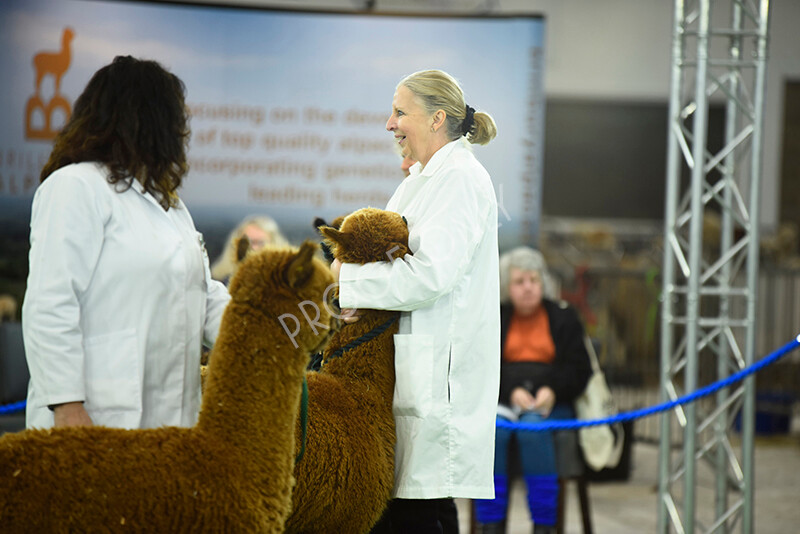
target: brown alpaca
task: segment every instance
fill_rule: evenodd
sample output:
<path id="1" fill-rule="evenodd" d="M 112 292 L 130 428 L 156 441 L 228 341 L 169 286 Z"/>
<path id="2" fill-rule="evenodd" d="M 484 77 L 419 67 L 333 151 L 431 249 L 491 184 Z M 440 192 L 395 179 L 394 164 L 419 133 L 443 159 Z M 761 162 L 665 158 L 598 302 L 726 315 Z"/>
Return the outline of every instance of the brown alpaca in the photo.
<path id="1" fill-rule="evenodd" d="M 374 338 L 336 356 L 338 351 L 388 320 L 399 317 L 399 312 L 364 310 L 359 321 L 345 326 L 334 336 L 325 351 L 322 370 L 307 373 L 309 393 L 307 440 L 304 456 L 295 468 L 296 485 L 293 495 L 293 509 L 285 527 L 288 533 L 349 534 L 366 533 L 379 519 L 390 497 L 394 479 L 394 457 L 395 429 L 392 407 L 395 380 L 393 334 L 397 332 L 397 321 Z M 366 207 L 344 218 L 340 231 L 330 227 L 319 228 L 334 256 L 344 262 L 360 264 L 397 258 L 408 253 L 408 229 L 402 217 L 395 213 Z"/>
<path id="2" fill-rule="evenodd" d="M 40 52 L 34 56 L 33 62 L 36 73 L 36 93 L 39 94 L 42 79 L 48 74 L 54 75 L 55 94 L 59 94 L 61 78 L 68 69 L 71 62 L 71 54 L 70 45 L 74 35 L 72 28 L 65 28 L 62 35 L 62 46 L 60 51 L 56 53 L 50 52 Z"/>
<path id="3" fill-rule="evenodd" d="M 314 257 L 317 246 L 306 242 L 300 250 L 269 250 L 247 257 L 231 285 L 232 300 L 225 310 L 217 342 L 210 358 L 210 369 L 199 420 L 194 428 L 165 427 L 147 430 L 128 430 L 94 427 L 29 430 L 0 437 L 0 523 L 2 532 L 174 532 L 281 533 L 291 505 L 292 470 L 296 454 L 294 434 L 304 374 L 310 353 L 328 341 L 332 329 L 338 322 L 320 300 L 334 279 L 325 263 Z M 290 343 L 279 317 L 299 313 L 298 302 L 313 301 L 321 311 L 320 321 L 329 328 L 302 327 Z"/>

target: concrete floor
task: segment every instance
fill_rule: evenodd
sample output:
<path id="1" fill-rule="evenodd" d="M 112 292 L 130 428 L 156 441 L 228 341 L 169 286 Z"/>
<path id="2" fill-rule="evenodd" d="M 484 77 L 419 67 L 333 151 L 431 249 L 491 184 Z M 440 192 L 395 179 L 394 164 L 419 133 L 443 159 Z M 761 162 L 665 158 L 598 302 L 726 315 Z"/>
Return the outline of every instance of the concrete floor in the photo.
<path id="1" fill-rule="evenodd" d="M 632 466 L 629 480 L 624 482 L 596 482 L 589 485 L 589 497 L 595 534 L 639 534 L 656 532 L 657 514 L 658 446 L 654 444 L 634 443 L 632 450 Z M 788 534 L 800 532 L 800 434 L 794 433 L 790 436 L 760 437 L 756 439 L 754 509 L 755 525 L 754 532 L 758 534 Z M 524 486 L 521 482 L 513 485 L 507 534 L 531 534 L 531 525 L 526 503 Z M 713 473 L 698 467 L 696 496 L 698 522 L 704 518 L 703 510 L 714 510 Z M 576 489 L 573 482 L 567 490 L 567 522 L 565 534 L 583 534 Z M 469 534 L 469 501 L 457 500 L 462 534 Z M 738 523 L 731 532 L 743 532 Z M 696 532 L 705 532 L 705 528 L 697 526 Z M 730 494 L 731 503 L 737 497 Z M 703 523 L 708 524 L 713 517 Z"/>

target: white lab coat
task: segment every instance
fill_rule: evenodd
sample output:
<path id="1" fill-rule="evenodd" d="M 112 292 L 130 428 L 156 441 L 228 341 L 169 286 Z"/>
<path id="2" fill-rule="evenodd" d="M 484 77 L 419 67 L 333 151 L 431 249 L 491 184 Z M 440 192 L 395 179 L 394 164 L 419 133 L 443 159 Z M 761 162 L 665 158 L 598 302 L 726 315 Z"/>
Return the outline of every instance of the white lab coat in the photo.
<path id="1" fill-rule="evenodd" d="M 95 163 L 78 163 L 58 169 L 40 185 L 34 197 L 31 220 L 30 271 L 22 313 L 24 341 L 30 376 L 26 427 L 44 428 L 53 426 L 53 414 L 48 405 L 81 400 L 95 424 L 123 428 L 152 428 L 165 425 L 190 426 L 196 422 L 200 404 L 200 360 L 203 337 L 210 343 L 216 338 L 222 313 L 230 297 L 223 285 L 211 279 L 204 244 L 183 202 L 165 211 L 137 180 L 130 189 L 108 183 L 106 166 Z"/>
<path id="2" fill-rule="evenodd" d="M 394 497 L 424 499 L 449 497 L 494 498 L 493 474 L 495 419 L 499 385 L 499 291 L 496 199 L 490 176 L 460 140 L 449 143 L 436 152 L 422 171 L 417 163 L 389 201 L 387 209 L 406 216 L 409 226 L 409 245 L 414 254 L 390 263 L 344 264 L 340 272 L 340 306 L 348 308 L 403 310 L 395 343 L 396 382 L 393 407 L 397 434 Z"/>

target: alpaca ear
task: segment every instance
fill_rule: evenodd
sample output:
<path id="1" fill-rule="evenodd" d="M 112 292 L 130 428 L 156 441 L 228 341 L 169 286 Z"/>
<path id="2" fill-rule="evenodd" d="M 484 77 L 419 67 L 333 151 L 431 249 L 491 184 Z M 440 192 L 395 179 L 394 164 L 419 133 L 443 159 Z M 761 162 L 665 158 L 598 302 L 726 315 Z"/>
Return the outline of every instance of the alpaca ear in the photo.
<path id="1" fill-rule="evenodd" d="M 320 217 L 316 217 L 313 222 L 312 225 L 314 229 L 318 231 L 321 226 L 328 226 L 324 219 Z"/>
<path id="2" fill-rule="evenodd" d="M 347 215 L 341 215 L 337 217 L 327 226 L 329 226 L 338 229 L 340 229 L 344 220 L 345 219 Z"/>
<path id="3" fill-rule="evenodd" d="M 342 232 L 334 228 L 327 226 L 323 226 L 318 229 L 325 238 L 338 246 L 347 249 L 349 244 L 353 241 L 353 234 Z"/>
<path id="4" fill-rule="evenodd" d="M 250 249 L 250 242 L 247 236 L 244 235 L 238 239 L 236 245 L 236 260 L 239 264 L 246 256 Z"/>
<path id="5" fill-rule="evenodd" d="M 314 255 L 318 248 L 313 242 L 306 240 L 301 246 L 296 256 L 294 257 L 286 268 L 285 275 L 290 287 L 297 288 L 304 286 L 310 279 L 314 271 L 313 259 Z"/>

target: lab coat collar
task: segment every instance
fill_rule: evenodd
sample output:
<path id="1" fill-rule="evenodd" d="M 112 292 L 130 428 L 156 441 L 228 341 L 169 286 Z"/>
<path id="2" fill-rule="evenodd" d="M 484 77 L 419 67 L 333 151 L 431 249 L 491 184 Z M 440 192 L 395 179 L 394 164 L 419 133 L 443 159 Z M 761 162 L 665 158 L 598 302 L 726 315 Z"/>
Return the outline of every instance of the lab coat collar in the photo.
<path id="1" fill-rule="evenodd" d="M 424 168 L 420 170 L 421 166 L 419 162 L 410 168 L 412 170 L 416 167 L 420 176 L 431 176 L 435 174 L 442 165 L 448 158 L 457 145 L 460 145 L 461 139 L 459 139 L 449 142 L 434 153 Z M 416 176 L 413 172 L 411 176 Z"/>
<path id="2" fill-rule="evenodd" d="M 131 183 L 131 188 L 144 197 L 144 199 L 158 207 L 160 212 L 164 213 L 165 212 L 163 208 L 153 196 L 148 192 L 146 190 L 143 184 L 134 178 Z"/>
<path id="3" fill-rule="evenodd" d="M 138 180 L 134 178 L 131 183 L 132 183 L 131 188 L 138 192 L 140 194 L 147 200 L 158 207 L 160 212 L 166 213 L 166 212 L 161 205 L 155 198 L 152 194 L 147 191 L 142 183 Z M 180 208 L 184 205 L 179 197 L 177 204 L 173 207 L 169 209 Z"/>
<path id="4" fill-rule="evenodd" d="M 146 196 L 149 195 L 146 190 L 144 186 L 141 182 L 134 178 L 131 183 L 132 183 L 132 188 L 134 189 L 141 194 Z"/>
<path id="5" fill-rule="evenodd" d="M 152 204 L 158 207 L 161 213 L 166 213 L 166 212 L 153 195 L 147 192 L 143 184 L 134 178 L 130 182 L 131 184 L 130 189 L 134 190 Z M 110 171 L 104 163 L 100 162 L 94 162 L 94 164 L 98 170 L 106 176 L 110 175 Z M 179 197 L 175 208 L 184 208 L 183 201 Z M 123 192 L 123 189 L 117 189 L 117 184 L 113 186 L 115 191 L 116 192 Z"/>

